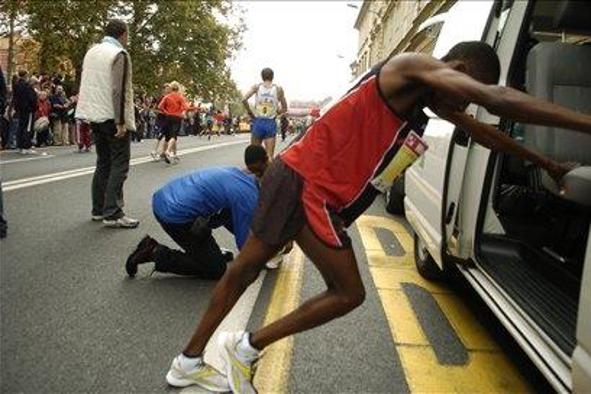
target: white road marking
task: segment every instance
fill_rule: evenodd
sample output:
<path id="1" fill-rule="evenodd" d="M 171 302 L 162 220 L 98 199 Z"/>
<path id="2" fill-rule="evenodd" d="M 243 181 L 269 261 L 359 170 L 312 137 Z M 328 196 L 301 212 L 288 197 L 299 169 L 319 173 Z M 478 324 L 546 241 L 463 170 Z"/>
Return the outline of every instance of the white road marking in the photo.
<path id="1" fill-rule="evenodd" d="M 0 165 L 8 164 L 13 163 L 31 161 L 41 159 L 52 158 L 50 157 L 55 157 L 55 155 L 42 154 L 37 156 L 24 158 L 5 160 L 0 160 Z"/>
<path id="2" fill-rule="evenodd" d="M 223 362 L 220 356 L 220 347 L 218 343 L 218 337 L 221 332 L 232 332 L 245 330 L 255 305 L 259 293 L 267 272 L 263 270 L 255 282 L 246 290 L 237 303 L 223 321 L 213 335 L 206 348 L 205 353 L 205 361 L 220 370 L 223 370 Z"/>
<path id="3" fill-rule="evenodd" d="M 5 192 L 47 183 L 73 178 L 94 173 L 95 166 L 81 168 L 37 176 L 10 181 L 3 183 L 3 191 Z M 180 156 L 209 150 L 229 146 L 246 143 L 249 140 L 244 139 L 242 140 L 234 141 L 202 146 L 181 150 L 177 154 Z M 130 166 L 132 166 L 151 162 L 154 160 L 149 156 L 131 159 L 130 162 Z"/>
<path id="4" fill-rule="evenodd" d="M 220 371 L 224 372 L 224 364 L 220 356 L 220 347 L 218 343 L 218 337 L 221 332 L 228 331 L 232 332 L 245 330 L 255 305 L 259 293 L 267 272 L 263 270 L 256 281 L 248 288 L 231 311 L 222 322 L 211 338 L 205 350 L 205 361 Z M 197 394 L 208 393 L 210 392 L 197 386 L 190 386 L 180 391 L 181 394 Z"/>

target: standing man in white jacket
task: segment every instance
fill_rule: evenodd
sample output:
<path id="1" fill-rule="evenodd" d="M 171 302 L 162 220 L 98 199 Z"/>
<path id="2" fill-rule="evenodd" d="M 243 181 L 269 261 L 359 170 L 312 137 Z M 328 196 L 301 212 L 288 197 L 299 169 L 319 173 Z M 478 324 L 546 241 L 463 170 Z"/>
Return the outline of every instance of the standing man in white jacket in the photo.
<path id="1" fill-rule="evenodd" d="M 92 221 L 102 221 L 107 227 L 134 228 L 139 225 L 139 221 L 126 216 L 123 211 L 123 185 L 128 173 L 130 157 L 130 132 L 136 130 L 133 99 L 132 76 L 132 67 L 129 53 L 124 48 L 128 40 L 127 26 L 123 21 L 114 19 L 109 21 L 104 31 L 105 36 L 101 42 L 89 49 L 84 58 L 79 98 L 75 116 L 90 123 L 95 138 L 97 157 L 96 168 L 92 183 Z"/>

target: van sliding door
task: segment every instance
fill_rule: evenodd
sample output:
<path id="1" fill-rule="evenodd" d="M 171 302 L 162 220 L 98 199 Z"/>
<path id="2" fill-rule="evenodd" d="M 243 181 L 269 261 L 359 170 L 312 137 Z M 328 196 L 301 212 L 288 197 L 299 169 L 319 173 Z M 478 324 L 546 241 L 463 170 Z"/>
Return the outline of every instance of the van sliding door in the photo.
<path id="1" fill-rule="evenodd" d="M 432 117 L 429 121 L 424 136 L 429 148 L 420 160 L 407 171 L 405 178 L 405 189 L 407 197 L 405 201 L 407 218 L 415 229 L 420 229 L 419 237 L 423 240 L 430 254 L 439 265 L 443 267 L 443 251 L 452 232 L 468 154 L 467 139 L 462 139 L 452 124 L 436 117 L 430 113 Z M 463 41 L 481 40 L 483 36 L 493 9 L 494 1 L 458 1 L 448 12 L 433 52 L 434 57 L 441 58 L 456 44 Z"/>

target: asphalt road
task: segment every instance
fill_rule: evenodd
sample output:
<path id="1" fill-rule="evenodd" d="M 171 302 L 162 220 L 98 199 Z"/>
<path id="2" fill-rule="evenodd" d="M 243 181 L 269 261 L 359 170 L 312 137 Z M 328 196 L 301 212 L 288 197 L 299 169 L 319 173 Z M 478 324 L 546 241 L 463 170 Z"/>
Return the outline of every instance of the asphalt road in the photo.
<path id="1" fill-rule="evenodd" d="M 125 187 L 126 213 L 141 220 L 140 228 L 133 230 L 108 229 L 90 221 L 90 174 L 4 192 L 4 204 L 9 225 L 8 237 L 1 241 L 0 292 L 1 336 L 0 340 L 1 392 L 160 392 L 166 388 L 164 377 L 172 358 L 181 350 L 208 302 L 214 282 L 154 274 L 149 278 L 150 267 L 142 267 L 139 278 L 128 280 L 122 263 L 143 235 L 148 233 L 165 242 L 172 243 L 151 216 L 151 193 L 173 176 L 197 168 L 216 165 L 241 165 L 245 143 L 235 145 L 183 156 L 177 166 L 149 162 L 132 166 Z M 93 165 L 95 154 L 74 154 L 70 148 L 49 148 L 54 157 L 0 165 L 5 181 Z M 240 139 L 246 141 L 243 137 L 214 138 L 210 141 L 187 137 L 180 140 L 179 149 Z M 150 151 L 153 140 L 133 145 L 133 157 L 144 156 Z M 218 238 L 223 246 L 234 247 L 232 237 L 221 230 Z M 20 157 L 12 153 L 2 153 L 2 161 Z"/>
<path id="2" fill-rule="evenodd" d="M 0 170 L 4 185 L 12 183 L 15 188 L 4 192 L 4 204 L 9 223 L 9 236 L 0 242 L 0 387 L 2 392 L 160 392 L 170 390 L 163 380 L 171 359 L 184 345 L 207 304 L 214 282 L 150 273 L 150 266 L 142 266 L 136 279 L 127 279 L 123 267 L 124 260 L 145 232 L 168 244 L 172 243 L 151 216 L 151 193 L 173 176 L 195 169 L 216 165 L 241 165 L 246 136 L 215 138 L 209 141 L 191 137 L 181 138 L 179 149 L 187 152 L 176 167 L 143 160 L 152 148 L 152 140 L 133 145 L 132 166 L 125 188 L 126 212 L 142 221 L 136 230 L 110 230 L 90 221 L 90 173 L 65 171 L 92 167 L 96 155 L 73 153 L 73 148 L 48 148 L 46 156 L 24 157 L 5 151 L 0 158 Z M 279 386 L 264 391 L 313 392 L 512 391 L 550 391 L 548 385 L 474 294 L 458 280 L 449 285 L 429 284 L 419 279 L 410 263 L 408 228 L 403 219 L 386 215 L 380 198 L 350 232 L 367 292 L 366 303 L 349 315 L 324 326 L 296 336 L 285 352 L 285 363 L 260 369 L 258 375 L 285 374 Z M 249 327 L 254 328 L 268 317 L 272 297 L 285 296 L 299 302 L 324 290 L 324 283 L 310 262 L 302 261 L 298 286 L 286 286 L 285 271 L 267 272 L 261 287 L 248 296 L 255 307 L 247 310 Z M 215 235 L 223 246 L 234 248 L 232 236 L 221 229 Z M 35 179 L 51 173 L 62 174 L 37 185 Z M 212 148 L 221 142 L 236 144 Z"/>

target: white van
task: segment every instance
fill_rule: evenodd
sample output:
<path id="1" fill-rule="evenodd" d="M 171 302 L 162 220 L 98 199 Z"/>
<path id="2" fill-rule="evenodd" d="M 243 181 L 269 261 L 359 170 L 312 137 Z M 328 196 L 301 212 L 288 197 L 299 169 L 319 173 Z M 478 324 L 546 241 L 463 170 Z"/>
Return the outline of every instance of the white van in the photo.
<path id="1" fill-rule="evenodd" d="M 430 279 L 437 279 L 448 269 L 458 269 L 558 392 L 591 392 L 591 240 L 590 234 L 591 191 L 582 197 L 579 189 L 578 202 L 569 201 L 570 195 L 556 195 L 543 180 L 540 171 L 529 163 L 506 155 L 497 154 L 470 140 L 468 136 L 445 121 L 432 117 L 423 136 L 430 148 L 406 173 L 404 203 L 406 216 L 415 232 L 415 261 L 420 274 Z M 591 113 L 591 1 L 509 1 L 458 1 L 445 16 L 433 55 L 440 58 L 458 41 L 482 40 L 494 46 L 502 65 L 501 83 L 585 113 Z M 559 161 L 581 163 L 586 172 L 591 164 L 591 136 L 567 130 L 519 124 L 492 116 L 482 108 L 472 106 L 467 110 L 481 121 L 495 125 L 522 144 Z"/>

